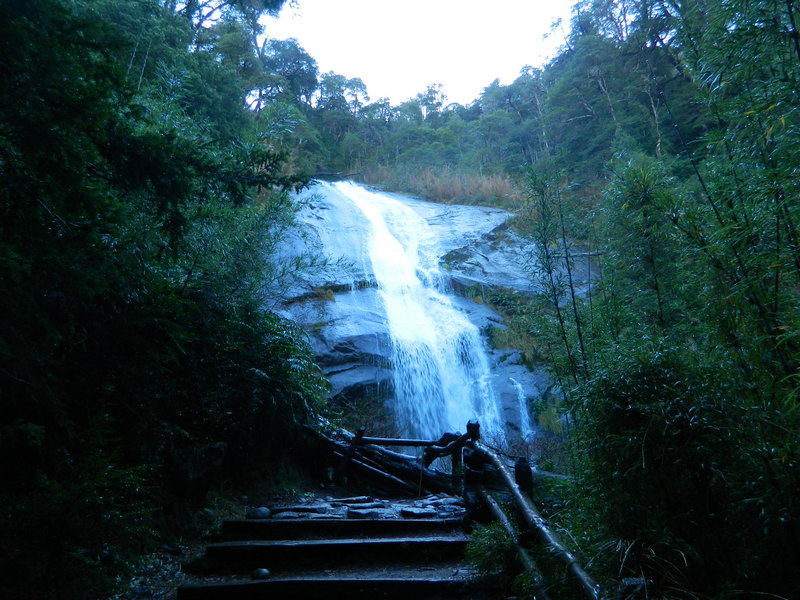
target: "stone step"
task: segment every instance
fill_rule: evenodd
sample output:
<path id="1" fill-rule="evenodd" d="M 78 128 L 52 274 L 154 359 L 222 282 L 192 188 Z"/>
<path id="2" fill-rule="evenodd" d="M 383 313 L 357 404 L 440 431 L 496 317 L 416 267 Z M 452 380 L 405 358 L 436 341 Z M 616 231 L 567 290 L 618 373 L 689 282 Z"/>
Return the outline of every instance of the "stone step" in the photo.
<path id="1" fill-rule="evenodd" d="M 322 599 L 375 599 L 386 598 L 432 600 L 451 598 L 483 598 L 475 590 L 473 573 L 463 564 L 464 552 L 468 539 L 463 528 L 463 507 L 460 499 L 447 496 L 410 500 L 377 499 L 360 497 L 252 510 L 254 514 L 264 513 L 267 517 L 225 521 L 218 539 L 225 540 L 208 545 L 204 556 L 186 567 L 194 578 L 178 589 L 178 600 L 235 600 L 253 598 Z"/>
<path id="2" fill-rule="evenodd" d="M 423 536 L 354 538 L 307 540 L 262 540 L 225 542 L 207 545 L 205 556 L 189 567 L 193 571 L 204 572 L 246 573 L 253 569 L 262 567 L 272 570 L 288 567 L 296 569 L 311 565 L 320 570 L 343 565 L 368 564 L 388 560 L 400 562 L 422 563 L 462 558 L 469 537 L 460 532 Z"/>
<path id="3" fill-rule="evenodd" d="M 232 582 L 187 585 L 178 589 L 177 600 L 265 600 L 275 598 L 294 600 L 336 599 L 343 598 L 350 600 L 371 600 L 380 599 L 413 600 L 478 599 L 483 597 L 468 579 L 406 578 L 390 578 L 373 579 L 355 578 L 314 578 Z"/>
<path id="4" fill-rule="evenodd" d="M 460 518 L 448 519 L 428 519 L 285 519 L 281 520 L 265 519 L 230 520 L 222 523 L 221 540 L 264 540 L 333 539 L 354 538 L 375 536 L 380 537 L 413 537 L 445 532 L 460 532 L 464 521 Z"/>

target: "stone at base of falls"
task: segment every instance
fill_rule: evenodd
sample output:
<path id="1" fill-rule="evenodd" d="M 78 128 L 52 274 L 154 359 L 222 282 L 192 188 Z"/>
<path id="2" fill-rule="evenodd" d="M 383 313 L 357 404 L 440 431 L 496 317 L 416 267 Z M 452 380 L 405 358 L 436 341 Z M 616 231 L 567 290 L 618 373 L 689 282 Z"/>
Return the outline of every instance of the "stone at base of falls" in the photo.
<path id="1" fill-rule="evenodd" d="M 431 518 L 438 517 L 436 509 L 425 508 L 409 507 L 405 507 L 400 510 L 401 517 L 414 519 Z"/>
<path id="2" fill-rule="evenodd" d="M 299 505 L 277 506 L 272 507 L 272 513 L 276 514 L 285 512 L 300 513 L 325 513 L 329 511 L 329 508 L 324 505 L 319 505 L 297 504 Z"/>
<path id="3" fill-rule="evenodd" d="M 255 580 L 263 580 L 268 579 L 272 576 L 269 570 L 265 568 L 255 568 L 251 573 L 251 578 Z"/>
<path id="4" fill-rule="evenodd" d="M 336 506 L 354 504 L 365 504 L 374 502 L 374 498 L 370 496 L 354 496 L 356 497 L 340 498 L 336 499 L 332 497 L 326 497 L 326 501 L 331 503 L 332 506 Z"/>
<path id="5" fill-rule="evenodd" d="M 432 506 L 442 507 L 447 506 L 459 506 L 463 504 L 463 499 L 456 497 L 442 497 L 426 502 L 426 503 Z"/>
<path id="6" fill-rule="evenodd" d="M 272 511 L 268 508 L 263 506 L 248 510 L 246 513 L 246 519 L 267 519 L 271 517 Z"/>
<path id="7" fill-rule="evenodd" d="M 391 515 L 391 511 L 385 508 L 372 508 L 368 509 L 354 508 L 347 508 L 347 519 L 374 519 L 387 518 Z"/>
<path id="8" fill-rule="evenodd" d="M 455 516 L 465 513 L 463 506 L 447 505 L 443 505 L 437 507 L 436 511 L 438 516 L 446 518 L 446 517 Z"/>
<path id="9" fill-rule="evenodd" d="M 354 504 L 356 505 L 351 507 L 358 510 L 377 509 L 382 509 L 387 507 L 386 503 L 382 502 L 364 502 L 362 503 L 345 503 L 348 504 Z"/>
<path id="10" fill-rule="evenodd" d="M 303 513 L 288 511 L 285 512 L 281 512 L 273 515 L 272 518 L 275 519 L 294 519 L 301 518 L 308 513 Z"/>

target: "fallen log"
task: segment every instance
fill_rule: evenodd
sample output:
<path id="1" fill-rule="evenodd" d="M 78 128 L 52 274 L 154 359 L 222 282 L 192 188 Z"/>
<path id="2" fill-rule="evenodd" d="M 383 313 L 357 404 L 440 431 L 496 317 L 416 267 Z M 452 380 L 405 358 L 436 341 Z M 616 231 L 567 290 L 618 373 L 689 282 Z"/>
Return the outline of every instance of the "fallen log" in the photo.
<path id="1" fill-rule="evenodd" d="M 415 484 L 420 491 L 452 493 L 453 489 L 451 475 L 424 467 L 414 459 L 406 457 L 399 459 L 393 457 L 381 451 L 382 449 L 375 446 L 366 446 L 359 449 L 358 455 L 369 458 L 380 465 L 386 471 L 400 478 Z"/>
<path id="2" fill-rule="evenodd" d="M 377 484 L 389 488 L 389 491 L 400 491 L 414 496 L 418 495 L 418 491 L 416 487 L 411 484 L 396 477 L 384 471 L 369 465 L 357 458 L 351 458 L 349 462 L 351 468 L 361 476 L 372 481 Z M 334 454 L 340 458 L 344 457 L 344 453 L 340 453 L 334 449 Z"/>
<path id="3" fill-rule="evenodd" d="M 429 492 L 452 492 L 452 483 L 450 475 L 422 467 L 414 457 L 394 452 L 372 445 L 358 445 L 354 452 L 350 461 L 357 460 L 373 469 L 378 470 L 413 487 L 416 493 Z M 341 443 L 311 428 L 307 428 L 309 432 L 322 444 L 338 458 L 345 456 L 351 446 L 354 436 L 348 432 L 340 431 L 346 441 Z"/>
<path id="4" fill-rule="evenodd" d="M 392 451 L 376 445 L 368 444 L 358 446 L 358 454 L 379 464 L 388 472 L 409 482 L 413 482 L 423 490 L 433 492 L 445 492 L 450 494 L 453 490 L 451 475 L 422 466 L 415 457 Z M 344 437 L 352 441 L 353 434 L 346 432 L 342 432 Z"/>
<path id="5" fill-rule="evenodd" d="M 583 596 L 591 600 L 599 600 L 600 592 L 598 584 L 586 573 L 572 553 L 561 542 L 529 499 L 523 495 L 506 465 L 494 451 L 477 441 L 476 449 L 489 459 L 499 472 L 507 487 L 517 508 L 540 542 L 551 550 L 553 554 L 564 563 L 570 575 L 580 589 Z"/>

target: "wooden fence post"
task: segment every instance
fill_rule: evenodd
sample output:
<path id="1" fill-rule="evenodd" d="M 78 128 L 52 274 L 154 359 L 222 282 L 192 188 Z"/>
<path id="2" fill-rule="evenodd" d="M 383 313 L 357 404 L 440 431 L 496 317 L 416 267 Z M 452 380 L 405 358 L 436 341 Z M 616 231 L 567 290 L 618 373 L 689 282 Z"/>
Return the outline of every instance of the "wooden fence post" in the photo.
<path id="1" fill-rule="evenodd" d="M 452 455 L 452 482 L 454 494 L 459 495 L 463 495 L 464 485 L 463 450 L 463 446 L 458 446 L 454 451 Z"/>
<path id="2" fill-rule="evenodd" d="M 333 479 L 337 484 L 341 483 L 346 473 L 347 467 L 353 457 L 358 446 L 360 445 L 366 430 L 365 426 L 361 426 L 351 441 L 351 443 L 336 469 Z"/>

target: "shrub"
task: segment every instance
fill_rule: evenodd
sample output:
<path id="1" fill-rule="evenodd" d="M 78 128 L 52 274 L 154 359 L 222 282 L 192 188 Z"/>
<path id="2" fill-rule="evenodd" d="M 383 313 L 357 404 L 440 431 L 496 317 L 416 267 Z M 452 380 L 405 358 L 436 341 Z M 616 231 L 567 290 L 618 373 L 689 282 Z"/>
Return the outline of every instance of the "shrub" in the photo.
<path id="1" fill-rule="evenodd" d="M 597 368 L 593 377 L 581 387 L 575 406 L 574 452 L 580 502 L 615 542 L 608 545 L 618 551 L 618 571 L 636 576 L 646 575 L 656 596 L 677 589 L 712 595 L 722 593 L 730 588 L 780 591 L 786 573 L 796 572 L 791 522 L 773 518 L 765 507 L 764 496 L 780 491 L 786 495 L 778 502 L 792 504 L 797 499 L 797 490 L 785 494 L 788 474 L 771 476 L 761 463 L 765 436 L 755 419 L 769 417 L 748 402 L 747 385 L 730 379 L 726 365 L 701 362 L 681 348 L 652 348 L 636 350 L 617 348 L 616 360 Z"/>

